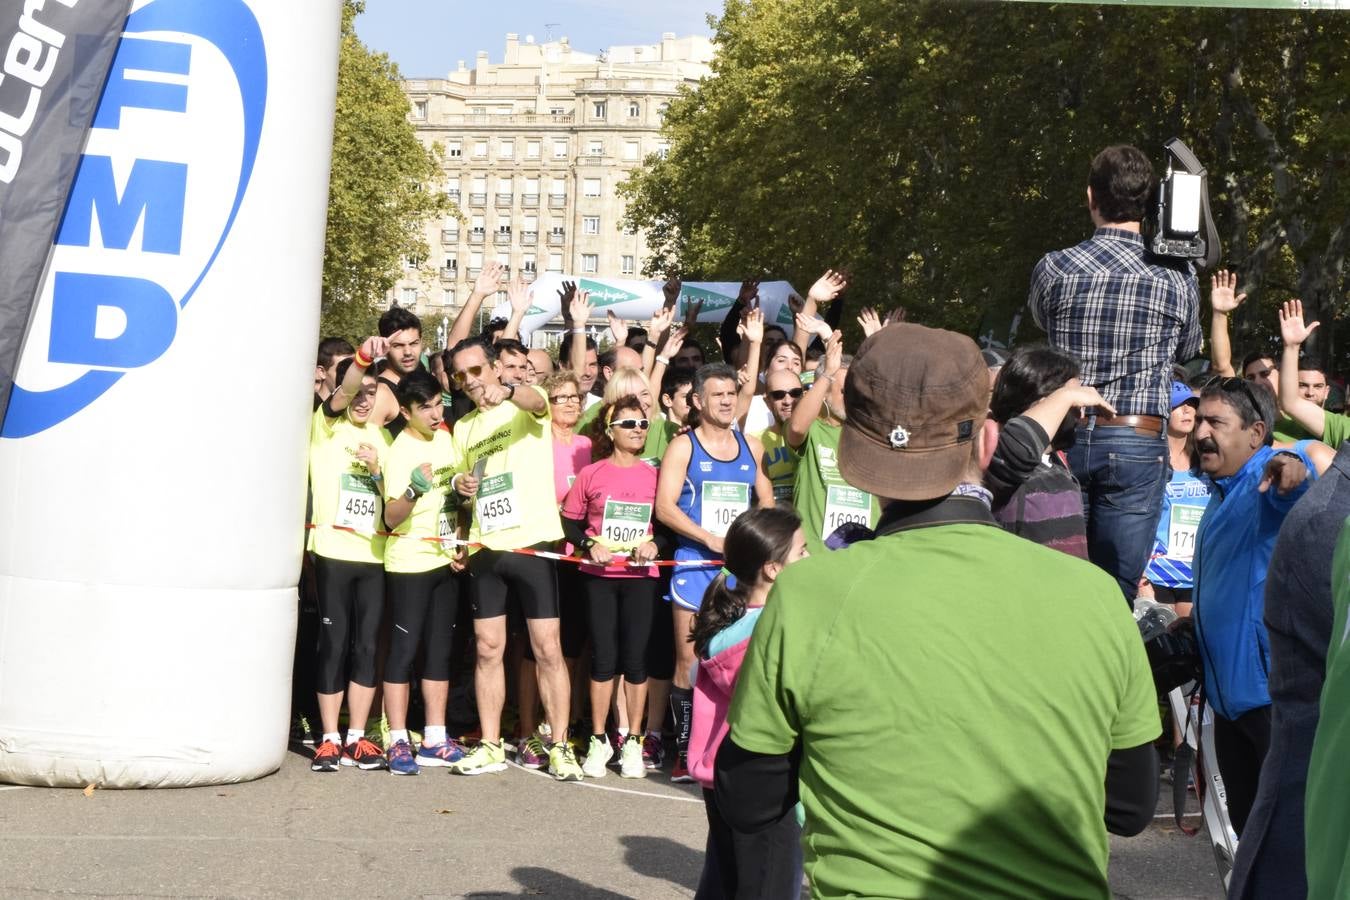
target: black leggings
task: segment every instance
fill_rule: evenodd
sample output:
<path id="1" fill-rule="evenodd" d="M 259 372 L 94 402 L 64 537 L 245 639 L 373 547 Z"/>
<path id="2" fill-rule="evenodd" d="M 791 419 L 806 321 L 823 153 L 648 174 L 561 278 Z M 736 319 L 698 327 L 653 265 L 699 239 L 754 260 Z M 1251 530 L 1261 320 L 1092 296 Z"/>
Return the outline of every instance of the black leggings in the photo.
<path id="1" fill-rule="evenodd" d="M 318 693 L 329 694 L 343 693 L 348 681 L 372 689 L 377 681 L 377 645 L 384 598 L 384 571 L 379 563 L 361 563 L 327 558 L 316 554 L 314 558 L 318 599 L 319 623 L 316 645 L 315 689 Z"/>
<path id="2" fill-rule="evenodd" d="M 663 598 L 669 589 L 669 570 L 665 569 L 667 574 L 660 579 L 658 592 L 653 598 L 652 625 L 648 642 L 646 662 L 649 677 L 662 680 L 672 680 L 675 668 L 675 649 L 672 616 L 672 604 Z"/>
<path id="3" fill-rule="evenodd" d="M 795 810 L 790 810 L 772 825 L 756 833 L 737 833 L 728 826 L 719 810 L 714 791 L 704 788 L 702 793 L 709 825 L 703 870 L 694 900 L 737 900 L 795 898 L 800 895 L 803 877 L 803 854 L 801 844 L 801 830 L 797 823 Z"/>
<path id="4" fill-rule="evenodd" d="M 655 578 L 611 578 L 582 573 L 592 645 L 591 680 L 599 682 L 611 681 L 619 669 L 629 684 L 643 684 L 647 681 L 646 656 L 652 622 L 653 603 L 658 582 Z"/>
<path id="5" fill-rule="evenodd" d="M 433 681 L 450 681 L 451 659 L 458 595 L 458 579 L 447 565 L 424 573 L 387 573 L 387 587 L 389 602 L 389 653 L 385 666 L 384 682 L 402 685 L 410 681 L 419 644 L 425 642 L 425 657 L 421 675 L 423 679 Z"/>

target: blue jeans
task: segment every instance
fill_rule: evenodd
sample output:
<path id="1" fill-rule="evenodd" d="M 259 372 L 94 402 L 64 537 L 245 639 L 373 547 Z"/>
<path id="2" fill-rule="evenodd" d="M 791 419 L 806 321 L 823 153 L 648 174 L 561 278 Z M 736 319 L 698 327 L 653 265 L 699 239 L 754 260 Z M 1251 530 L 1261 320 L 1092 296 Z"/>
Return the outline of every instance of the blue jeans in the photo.
<path id="1" fill-rule="evenodd" d="M 1081 485 L 1090 561 L 1115 577 L 1127 601 L 1132 601 L 1155 540 L 1166 485 L 1170 477 L 1170 455 L 1165 435 L 1149 436 L 1125 426 L 1100 426 L 1087 422 L 1076 429 L 1074 445 L 1068 450 L 1069 465 Z"/>

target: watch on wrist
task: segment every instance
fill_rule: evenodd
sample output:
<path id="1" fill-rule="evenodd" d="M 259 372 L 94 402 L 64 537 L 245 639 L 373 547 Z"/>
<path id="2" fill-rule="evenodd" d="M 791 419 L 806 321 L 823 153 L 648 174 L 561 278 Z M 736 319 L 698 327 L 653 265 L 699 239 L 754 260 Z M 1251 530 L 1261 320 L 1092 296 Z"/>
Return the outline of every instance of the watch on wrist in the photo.
<path id="1" fill-rule="evenodd" d="M 421 495 L 410 485 L 404 493 L 403 497 L 410 502 L 416 502 Z"/>
<path id="2" fill-rule="evenodd" d="M 516 385 L 512 384 L 507 384 L 507 394 L 506 399 L 511 400 L 514 396 Z"/>

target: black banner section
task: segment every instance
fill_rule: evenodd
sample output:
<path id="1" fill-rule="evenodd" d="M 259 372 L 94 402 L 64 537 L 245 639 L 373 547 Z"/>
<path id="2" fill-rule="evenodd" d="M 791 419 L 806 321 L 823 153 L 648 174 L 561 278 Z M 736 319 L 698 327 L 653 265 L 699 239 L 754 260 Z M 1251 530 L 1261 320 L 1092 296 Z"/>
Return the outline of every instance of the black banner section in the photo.
<path id="1" fill-rule="evenodd" d="M 22 349 L 55 236 L 91 122 L 131 5 L 131 0 L 7 0 L 0 10 L 0 423 L 4 422 Z"/>

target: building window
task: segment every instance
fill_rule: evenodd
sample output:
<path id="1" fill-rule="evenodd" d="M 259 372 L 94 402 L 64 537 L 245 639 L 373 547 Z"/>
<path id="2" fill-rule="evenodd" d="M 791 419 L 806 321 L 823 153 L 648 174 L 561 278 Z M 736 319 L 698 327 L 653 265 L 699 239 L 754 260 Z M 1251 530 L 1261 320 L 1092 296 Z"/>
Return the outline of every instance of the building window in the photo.
<path id="1" fill-rule="evenodd" d="M 600 220 L 598 216 L 585 216 L 582 221 L 583 226 L 582 230 L 583 234 L 599 235 L 599 226 Z"/>
<path id="2" fill-rule="evenodd" d="M 502 140 L 499 145 L 499 158 L 504 159 L 514 159 L 514 140 Z"/>
<path id="3" fill-rule="evenodd" d="M 536 257 L 532 254 L 526 254 L 522 260 L 522 269 L 526 272 L 536 272 Z"/>
<path id="4" fill-rule="evenodd" d="M 642 114 L 641 105 L 639 101 L 630 101 L 628 108 L 628 116 L 631 118 L 640 118 Z"/>
<path id="5" fill-rule="evenodd" d="M 555 141 L 553 144 L 553 159 L 565 159 L 568 154 L 568 146 L 566 141 Z"/>
<path id="6" fill-rule="evenodd" d="M 483 253 L 480 251 L 475 251 L 470 253 L 470 268 L 476 270 L 481 270 L 483 263 Z"/>
<path id="7" fill-rule="evenodd" d="M 550 195 L 555 196 L 561 196 L 565 195 L 565 183 L 563 179 L 558 178 L 554 178 L 551 183 L 550 188 Z"/>
<path id="8" fill-rule="evenodd" d="M 656 150 L 656 155 L 663 160 L 667 159 L 669 151 L 669 143 L 660 143 Z"/>
<path id="9" fill-rule="evenodd" d="M 598 272 L 598 254 L 582 254 L 582 271 L 585 273 L 594 273 Z"/>
<path id="10" fill-rule="evenodd" d="M 606 118 L 607 110 L 607 101 L 593 101 L 591 105 L 591 119 L 602 120 Z"/>
<path id="11" fill-rule="evenodd" d="M 624 161 L 637 161 L 640 157 L 640 142 L 636 141 L 627 141 L 624 146 L 623 157 Z"/>
<path id="12" fill-rule="evenodd" d="M 455 305 L 456 299 L 456 292 L 452 289 L 442 291 L 442 305 L 447 307 Z"/>
<path id="13" fill-rule="evenodd" d="M 588 155 L 595 156 L 602 156 L 604 151 L 603 141 L 601 140 L 589 140 L 587 149 Z"/>
<path id="14" fill-rule="evenodd" d="M 526 157 L 529 159 L 536 159 L 540 158 L 541 152 L 541 141 L 528 141 L 526 147 Z"/>
<path id="15" fill-rule="evenodd" d="M 561 253 L 549 253 L 549 271 L 554 272 L 562 272 L 563 268 L 563 257 Z"/>
<path id="16" fill-rule="evenodd" d="M 621 270 L 622 274 L 634 275 L 635 269 L 635 257 L 631 255 L 622 255 Z"/>
<path id="17" fill-rule="evenodd" d="M 560 116 L 566 114 L 565 108 L 561 107 L 550 107 L 549 114 L 552 116 Z"/>
<path id="18" fill-rule="evenodd" d="M 471 217 L 471 232 L 480 234 L 484 232 L 485 228 L 485 220 L 483 216 L 479 215 L 475 215 Z"/>
<path id="19" fill-rule="evenodd" d="M 601 179 L 597 178 L 587 178 L 583 180 L 583 196 L 588 197 L 601 197 Z"/>
<path id="20" fill-rule="evenodd" d="M 412 105 L 413 109 L 413 118 L 420 120 L 425 120 L 427 116 L 427 100 L 415 100 Z"/>
<path id="21" fill-rule="evenodd" d="M 405 287 L 400 290 L 400 305 L 406 308 L 411 308 L 416 306 L 417 298 L 417 293 L 416 288 Z"/>
<path id="22" fill-rule="evenodd" d="M 510 235 L 512 228 L 511 224 L 509 223 L 499 223 L 498 228 L 498 233 L 501 234 Z"/>
<path id="23" fill-rule="evenodd" d="M 474 158 L 485 159 L 488 155 L 488 142 L 484 140 L 480 141 L 475 141 L 473 147 L 473 154 Z"/>
<path id="24" fill-rule="evenodd" d="M 669 107 L 669 102 L 663 102 L 658 107 L 657 112 L 658 120 L 662 123 L 664 123 Z"/>
<path id="25" fill-rule="evenodd" d="M 447 154 L 449 158 L 458 158 L 462 157 L 462 142 L 458 140 L 453 140 L 448 143 Z"/>

